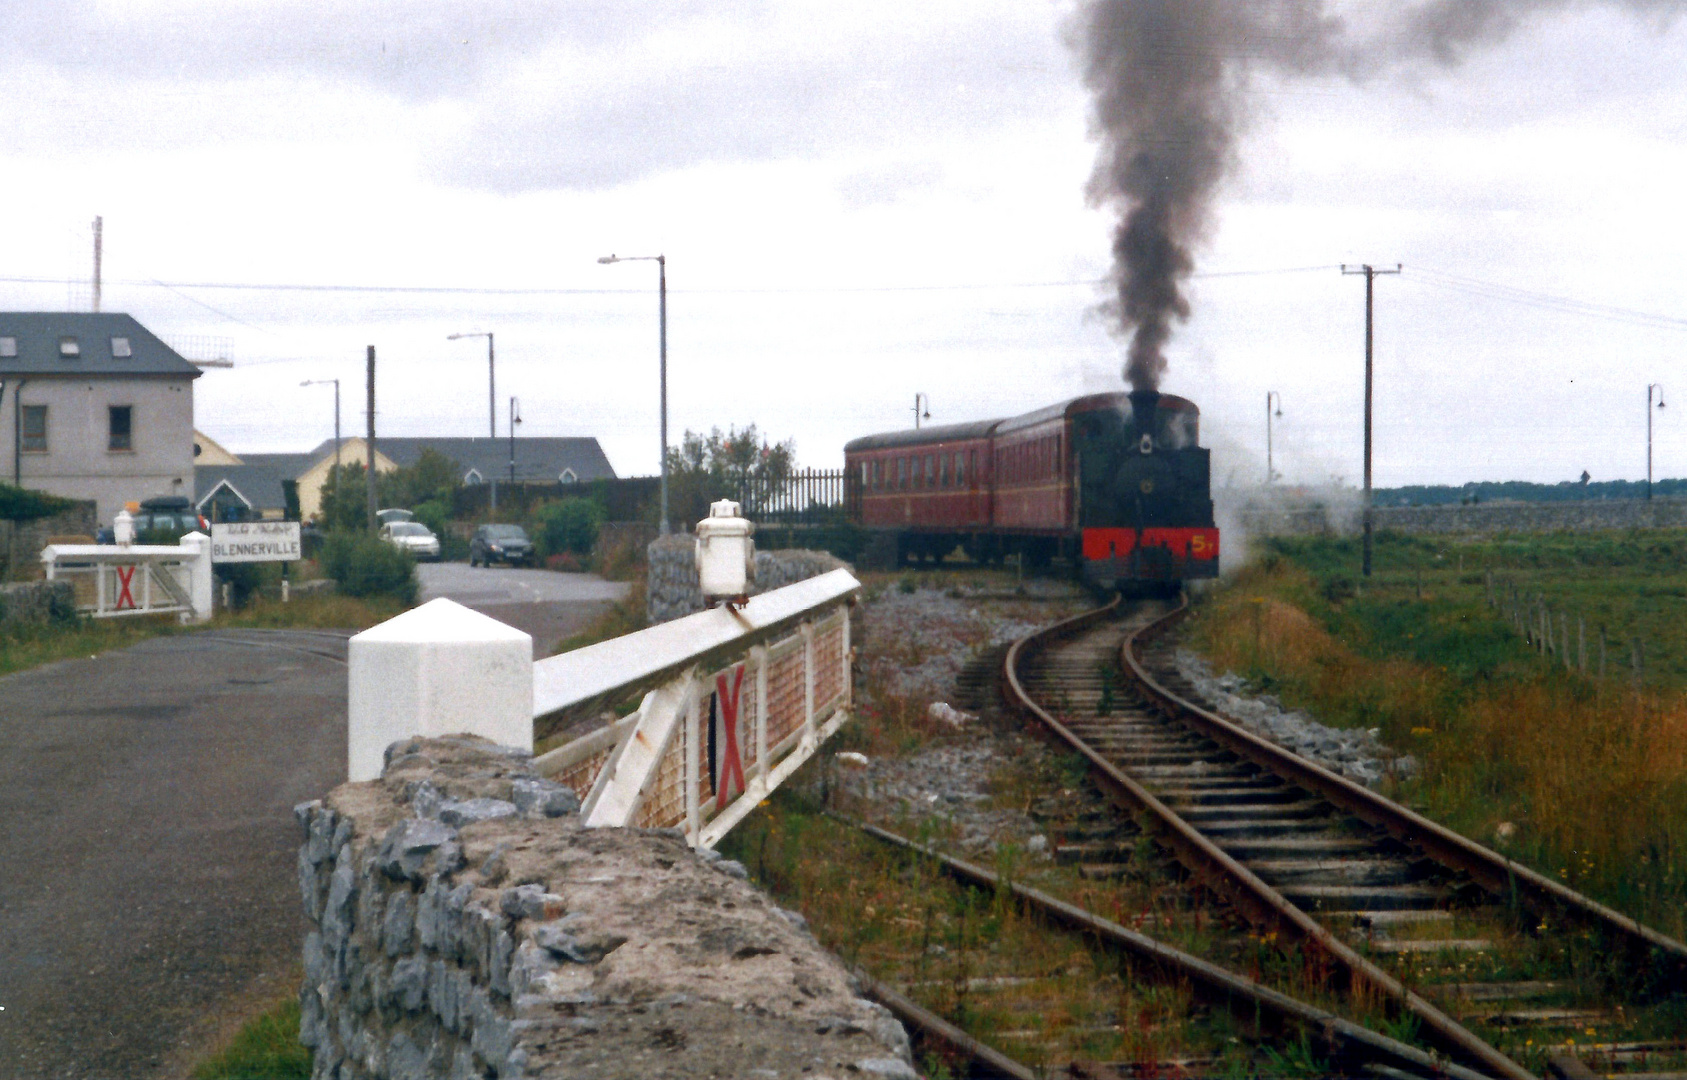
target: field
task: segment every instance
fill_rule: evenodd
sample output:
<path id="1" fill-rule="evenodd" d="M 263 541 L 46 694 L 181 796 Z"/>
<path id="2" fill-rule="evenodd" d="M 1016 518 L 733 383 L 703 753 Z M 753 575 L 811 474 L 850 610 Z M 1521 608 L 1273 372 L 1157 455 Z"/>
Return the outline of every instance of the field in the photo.
<path id="1" fill-rule="evenodd" d="M 1379 535 L 1372 578 L 1362 580 L 1356 539 L 1282 539 L 1269 542 L 1262 558 L 1201 600 L 1187 639 L 1221 668 L 1243 674 L 1252 686 L 1335 726 L 1377 728 L 1385 742 L 1421 762 L 1417 776 L 1387 781 L 1394 794 L 1433 817 L 1678 938 L 1687 935 L 1687 615 L 1687 531 L 1653 531 L 1457 540 Z"/>

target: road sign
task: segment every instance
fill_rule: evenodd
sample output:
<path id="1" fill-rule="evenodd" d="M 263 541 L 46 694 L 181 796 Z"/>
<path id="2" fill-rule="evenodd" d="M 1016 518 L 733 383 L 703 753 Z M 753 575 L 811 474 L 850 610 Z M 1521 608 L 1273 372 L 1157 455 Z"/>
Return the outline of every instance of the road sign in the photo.
<path id="1" fill-rule="evenodd" d="M 274 561 L 298 561 L 301 557 L 300 523 L 296 522 L 259 521 L 253 522 L 212 524 L 212 562 L 217 563 L 232 563 Z"/>

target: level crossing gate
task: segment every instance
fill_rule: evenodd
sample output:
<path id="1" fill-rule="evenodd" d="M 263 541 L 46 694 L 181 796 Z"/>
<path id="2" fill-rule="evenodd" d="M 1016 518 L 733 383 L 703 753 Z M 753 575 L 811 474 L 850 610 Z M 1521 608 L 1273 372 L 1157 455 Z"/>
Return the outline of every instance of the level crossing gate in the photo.
<path id="1" fill-rule="evenodd" d="M 579 793 L 585 825 L 680 828 L 693 846 L 712 847 L 849 720 L 851 705 L 851 608 L 861 585 L 842 569 L 751 598 L 741 609 L 719 607 L 535 663 L 528 636 L 446 600 L 437 600 L 350 639 L 350 779 L 379 777 L 386 745 L 410 735 L 477 734 L 530 751 L 535 721 L 555 727 L 642 694 L 633 712 L 535 758 L 536 769 Z"/>

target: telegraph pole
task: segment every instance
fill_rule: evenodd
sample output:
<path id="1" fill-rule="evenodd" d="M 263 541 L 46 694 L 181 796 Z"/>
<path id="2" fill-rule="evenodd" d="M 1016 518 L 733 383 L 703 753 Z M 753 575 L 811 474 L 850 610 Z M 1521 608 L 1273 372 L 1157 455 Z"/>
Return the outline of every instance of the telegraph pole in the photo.
<path id="1" fill-rule="evenodd" d="M 375 478 L 376 433 L 375 422 L 375 376 L 376 354 L 375 346 L 368 344 L 366 361 L 367 371 L 366 483 L 367 497 L 367 525 L 371 536 L 377 533 L 377 496 Z"/>
<path id="2" fill-rule="evenodd" d="M 1366 280 L 1365 363 L 1363 478 L 1363 533 L 1362 576 L 1371 577 L 1373 558 L 1372 463 L 1374 280 L 1377 276 L 1400 274 L 1402 267 L 1400 263 L 1392 270 L 1378 270 L 1367 263 L 1352 271 L 1343 263 L 1340 271 L 1345 275 L 1363 275 Z"/>
<path id="3" fill-rule="evenodd" d="M 92 293 L 92 312 L 97 313 L 101 312 L 102 295 L 103 217 L 97 215 L 93 222 L 93 270 Z"/>

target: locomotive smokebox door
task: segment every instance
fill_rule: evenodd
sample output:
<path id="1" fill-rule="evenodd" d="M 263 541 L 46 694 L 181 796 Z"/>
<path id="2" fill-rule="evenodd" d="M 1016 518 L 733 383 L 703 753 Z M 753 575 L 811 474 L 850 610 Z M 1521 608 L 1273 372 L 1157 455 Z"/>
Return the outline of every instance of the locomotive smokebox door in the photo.
<path id="1" fill-rule="evenodd" d="M 753 523 L 741 517 L 739 504 L 728 499 L 711 504 L 709 516 L 697 524 L 695 555 L 701 589 L 707 606 L 711 607 L 724 600 L 729 607 L 746 603 L 748 586 L 754 572 Z"/>

